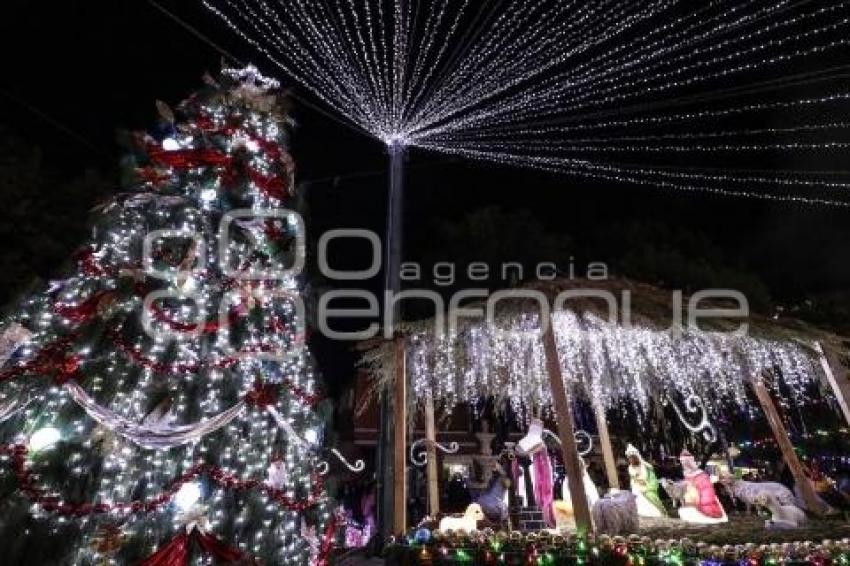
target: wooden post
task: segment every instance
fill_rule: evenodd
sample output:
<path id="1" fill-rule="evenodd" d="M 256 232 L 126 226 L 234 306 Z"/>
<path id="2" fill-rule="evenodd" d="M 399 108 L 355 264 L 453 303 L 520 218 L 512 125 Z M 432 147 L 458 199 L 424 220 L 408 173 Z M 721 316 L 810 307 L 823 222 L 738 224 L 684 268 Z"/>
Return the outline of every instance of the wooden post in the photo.
<path id="1" fill-rule="evenodd" d="M 427 482 L 428 504 L 428 513 L 432 518 L 437 519 L 439 512 L 439 500 L 438 477 L 436 442 L 436 430 L 433 398 L 429 395 L 425 401 L 425 426 L 427 457 Z"/>
<path id="2" fill-rule="evenodd" d="M 550 381 L 558 427 L 558 434 L 561 441 L 565 469 L 568 476 L 568 485 L 573 507 L 577 532 L 581 536 L 591 532 L 593 528 L 589 507 L 584 489 L 583 470 L 576 446 L 571 403 L 564 386 L 554 333 L 553 322 L 549 320 L 543 338 L 547 370 Z"/>
<path id="3" fill-rule="evenodd" d="M 593 407 L 599 436 L 599 440 L 602 450 L 603 458 L 610 491 L 614 491 L 619 490 L 619 478 L 616 466 L 616 461 L 611 442 L 606 418 L 605 409 L 600 405 L 598 401 L 593 401 Z"/>
<path id="4" fill-rule="evenodd" d="M 822 514 L 824 510 L 818 502 L 813 486 L 805 475 L 801 464 L 791 443 L 784 425 L 769 392 L 760 379 L 756 377 L 751 381 L 754 391 L 763 409 L 786 464 L 789 468 L 799 489 L 808 510 L 817 514 Z"/>
<path id="5" fill-rule="evenodd" d="M 615 491 L 619 490 L 619 477 L 616 466 L 616 462 L 611 443 L 606 417 L 605 409 L 593 396 L 588 388 L 588 397 L 593 399 L 593 409 L 598 430 L 600 443 L 602 448 L 603 458 L 609 485 L 609 491 Z M 610 356 L 607 348 L 603 344 L 604 359 L 609 371 L 615 371 L 611 366 Z M 591 376 L 593 371 L 589 363 L 586 353 L 582 358 L 585 369 Z M 584 323 L 580 325 L 584 330 Z M 584 339 L 587 342 L 587 333 Z"/>
<path id="6" fill-rule="evenodd" d="M 850 424 L 850 376 L 838 357 L 834 352 L 827 351 L 822 347 L 821 343 L 817 342 L 814 347 L 819 354 L 821 366 L 826 376 L 832 390 L 837 399 L 847 423 Z"/>
<path id="7" fill-rule="evenodd" d="M 537 508 L 537 502 L 534 491 L 534 486 L 532 478 L 532 461 L 531 457 L 523 456 L 518 457 L 518 462 L 522 472 L 524 488 L 525 498 L 523 502 L 523 507 L 528 508 Z"/>
<path id="8" fill-rule="evenodd" d="M 510 479 L 508 489 L 508 503 L 509 517 L 508 515 L 509 530 L 517 530 L 518 526 L 517 511 L 520 505 L 518 498 L 518 487 L 514 480 L 512 471 L 514 459 L 517 457 L 515 453 L 515 443 L 507 441 L 504 444 L 504 449 L 500 463 L 503 465 L 508 477 Z"/>
<path id="9" fill-rule="evenodd" d="M 405 365 L 405 340 L 400 336 L 395 338 L 395 358 L 394 405 L 393 409 L 395 426 L 393 433 L 394 456 L 393 461 L 393 529 L 396 534 L 403 534 L 406 530 L 406 481 L 407 477 L 406 458 L 407 403 L 406 394 L 407 383 Z"/>

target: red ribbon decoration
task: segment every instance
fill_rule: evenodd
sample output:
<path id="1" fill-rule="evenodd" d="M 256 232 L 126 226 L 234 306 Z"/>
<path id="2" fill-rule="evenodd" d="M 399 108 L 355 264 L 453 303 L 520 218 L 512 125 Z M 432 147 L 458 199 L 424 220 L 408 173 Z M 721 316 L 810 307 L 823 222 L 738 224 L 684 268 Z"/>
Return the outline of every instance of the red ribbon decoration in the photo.
<path id="1" fill-rule="evenodd" d="M 289 187 L 288 176 L 292 169 L 290 165 L 291 159 L 283 159 L 284 153 L 276 143 L 266 141 L 252 136 L 252 141 L 256 142 L 273 160 L 283 160 L 287 175 L 265 175 L 219 150 L 211 148 L 170 150 L 165 150 L 155 144 L 149 144 L 147 150 L 149 158 L 157 165 L 170 167 L 178 169 L 186 169 L 202 167 L 223 167 L 222 182 L 226 186 L 235 184 L 240 178 L 247 176 L 265 195 L 278 200 L 285 200 L 289 195 Z M 155 175 L 153 172 L 141 172 L 143 177 Z M 218 133 L 229 133 L 222 131 Z"/>
<path id="2" fill-rule="evenodd" d="M 62 385 L 72 380 L 80 380 L 84 377 L 80 369 L 80 359 L 77 354 L 73 354 L 66 357 L 62 364 L 60 366 L 54 381 L 58 385 Z"/>
<path id="3" fill-rule="evenodd" d="M 193 126 L 202 131 L 210 131 L 214 129 L 215 125 L 214 121 L 210 115 L 206 114 L 201 114 L 196 117 L 192 123 Z"/>
<path id="4" fill-rule="evenodd" d="M 188 323 L 174 320 L 160 307 L 151 303 L 150 308 L 154 319 L 167 325 L 170 329 L 185 332 L 195 332 L 198 326 L 195 322 Z M 222 327 L 226 328 L 236 323 L 239 317 L 239 314 L 234 308 L 228 314 L 228 322 L 222 325 L 218 320 L 208 321 L 202 324 L 203 332 L 210 334 L 216 333 Z"/>
<path id="5" fill-rule="evenodd" d="M 194 527 L 188 535 L 184 530 L 168 544 L 141 562 L 136 566 L 183 566 L 189 563 L 190 547 L 191 542 L 195 541 L 204 553 L 223 563 L 258 564 L 257 560 L 245 554 L 237 549 L 226 545 L 211 534 L 203 532 Z"/>
<path id="6" fill-rule="evenodd" d="M 135 170 L 144 183 L 149 183 L 155 186 L 163 185 L 172 179 L 172 175 L 168 173 L 165 173 L 153 167 L 141 167 Z"/>
<path id="7" fill-rule="evenodd" d="M 100 264 L 94 256 L 94 251 L 91 247 L 87 247 L 76 253 L 73 258 L 79 262 L 79 267 L 83 274 L 89 277 L 98 277 L 106 275 L 115 275 Z"/>
<path id="8" fill-rule="evenodd" d="M 270 383 L 262 383 L 258 381 L 255 385 L 253 390 L 248 393 L 245 398 L 246 403 L 257 408 L 263 408 L 276 404 L 278 395 L 277 385 Z"/>
<path id="9" fill-rule="evenodd" d="M 182 566 L 188 563 L 189 555 L 189 536 L 184 530 L 168 544 L 138 564 L 138 566 Z"/>
<path id="10" fill-rule="evenodd" d="M 288 158 L 288 153 L 283 151 L 277 142 L 267 140 L 263 138 L 255 136 L 252 136 L 252 141 L 256 143 L 260 149 L 270 160 L 275 161 L 281 160 L 285 154 Z M 282 160 L 286 163 L 290 159 L 284 159 Z M 291 172 L 287 165 L 287 173 Z"/>
<path id="11" fill-rule="evenodd" d="M 71 305 L 63 303 L 57 303 L 54 307 L 54 312 L 74 323 L 78 324 L 87 321 L 95 314 L 100 303 L 111 295 L 115 295 L 113 291 L 101 291 L 93 295 L 82 303 L 75 305 Z"/>
<path id="12" fill-rule="evenodd" d="M 101 301 L 116 293 L 113 291 L 99 291 L 81 303 L 76 305 L 57 303 L 53 308 L 55 313 L 76 324 L 87 322 L 96 313 Z M 174 320 L 159 305 L 151 304 L 150 309 L 154 319 L 167 325 L 174 330 L 188 332 L 194 332 L 198 326 L 194 323 L 187 323 Z M 223 326 L 216 320 L 204 323 L 203 328 L 204 333 L 215 333 Z M 137 284 L 135 290 L 136 295 L 143 298 L 149 291 L 143 285 Z M 233 310 L 229 315 L 229 324 L 235 324 L 239 314 Z"/>
<path id="13" fill-rule="evenodd" d="M 166 150 L 156 145 L 150 144 L 146 150 L 151 161 L 159 165 L 181 169 L 186 169 L 202 167 L 230 166 L 231 158 L 222 151 L 212 148 Z"/>
<path id="14" fill-rule="evenodd" d="M 162 323 L 167 325 L 170 329 L 183 332 L 193 332 L 197 330 L 198 324 L 191 322 L 183 322 L 172 319 L 165 310 L 155 304 L 151 304 L 150 309 L 154 319 Z M 222 323 L 218 320 L 207 321 L 202 324 L 202 332 L 209 334 L 213 334 L 224 328 L 228 328 L 237 324 L 240 318 L 244 318 L 248 316 L 248 312 L 242 312 L 236 308 L 232 308 L 228 314 L 228 320 Z M 286 332 L 290 327 L 278 317 L 274 317 L 271 321 L 267 328 L 268 332 Z"/>
<path id="15" fill-rule="evenodd" d="M 214 135 L 231 136 L 243 127 L 243 123 L 238 119 L 229 119 L 227 125 L 218 129 L 212 117 L 207 114 L 200 114 L 191 124 L 209 135 Z M 269 160 L 275 161 L 283 159 L 285 161 L 291 161 L 291 159 L 283 158 L 289 154 L 282 150 L 280 144 L 272 140 L 267 140 L 263 137 L 257 136 L 255 132 L 249 132 L 248 137 L 256 144 Z M 287 164 L 287 172 L 290 172 L 290 168 Z"/>
<path id="16" fill-rule="evenodd" d="M 104 276 L 117 277 L 121 271 L 136 271 L 141 269 L 141 264 L 139 263 L 113 269 L 104 267 L 95 259 L 91 248 L 86 248 L 74 256 L 80 264 L 80 269 L 82 273 L 88 277 L 99 277 Z M 231 290 L 236 287 L 245 284 L 245 281 L 234 277 L 223 277 L 223 288 L 226 290 Z M 252 283 L 255 288 L 275 289 L 275 281 L 257 281 Z M 139 285 L 136 292 L 143 297 L 145 293 L 144 287 Z M 249 265 L 245 265 L 241 269 L 247 269 Z M 199 271 L 200 274 L 205 274 L 205 271 Z"/>
<path id="17" fill-rule="evenodd" d="M 267 176 L 249 167 L 248 172 L 248 176 L 253 183 L 265 194 L 270 197 L 279 200 L 285 200 L 288 196 L 288 190 L 289 186 L 287 181 L 281 175 L 273 175 Z"/>
<path id="18" fill-rule="evenodd" d="M 336 529 L 336 518 L 334 517 L 329 521 L 324 533 L 318 557 L 317 558 L 317 566 L 328 566 L 330 554 L 333 548 L 334 540 Z"/>
<path id="19" fill-rule="evenodd" d="M 74 254 L 73 258 L 77 261 L 81 272 L 88 277 L 101 277 L 105 276 L 114 277 L 118 277 L 122 270 L 131 271 L 135 271 L 141 269 L 141 264 L 140 262 L 121 268 L 103 267 L 94 255 L 94 249 L 90 247 L 86 247 Z"/>
<path id="20" fill-rule="evenodd" d="M 22 364 L 0 371 L 0 383 L 26 374 L 55 375 L 57 380 L 63 382 L 72 376 L 79 377 L 79 358 L 74 355 L 76 365 L 72 367 L 67 355 L 72 343 L 77 337 L 77 333 L 72 333 L 57 340 L 43 347 L 35 357 Z"/>

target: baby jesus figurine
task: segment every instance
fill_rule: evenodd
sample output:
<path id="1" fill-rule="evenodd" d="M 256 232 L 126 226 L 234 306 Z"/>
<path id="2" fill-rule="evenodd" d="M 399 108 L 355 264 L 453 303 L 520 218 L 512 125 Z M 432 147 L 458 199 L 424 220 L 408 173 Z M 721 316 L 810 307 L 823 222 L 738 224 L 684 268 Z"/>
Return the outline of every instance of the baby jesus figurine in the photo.
<path id="1" fill-rule="evenodd" d="M 694 456 L 687 450 L 683 450 L 680 456 L 680 460 L 683 470 L 686 487 L 684 498 L 684 504 L 679 510 L 679 515 L 681 519 L 687 522 L 705 524 L 726 523 L 728 519 L 722 506 L 717 497 L 709 475 L 697 466 Z"/>

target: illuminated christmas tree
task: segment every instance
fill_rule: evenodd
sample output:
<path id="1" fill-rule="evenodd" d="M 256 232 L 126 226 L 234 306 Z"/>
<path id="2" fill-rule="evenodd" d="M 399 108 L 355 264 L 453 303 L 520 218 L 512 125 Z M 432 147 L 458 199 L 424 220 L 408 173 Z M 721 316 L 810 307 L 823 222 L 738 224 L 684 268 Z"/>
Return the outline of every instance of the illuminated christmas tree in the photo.
<path id="1" fill-rule="evenodd" d="M 311 359 L 305 344 L 305 314 L 299 292 L 299 273 L 304 261 L 304 228 L 296 212 L 286 210 L 294 193 L 294 164 L 286 150 L 288 117 L 277 83 L 250 68 L 224 70 L 218 80 L 206 76 L 204 88 L 174 109 L 157 102 L 161 119 L 154 132 L 135 134 L 126 164 L 133 188 L 98 208 L 90 243 L 75 256 L 75 272 L 24 303 L 17 314 L 3 325 L 0 343 L 0 470 L 2 562 L 9 564 L 159 564 L 220 563 L 313 564 L 326 562 L 335 528 L 322 483 L 322 421 Z"/>

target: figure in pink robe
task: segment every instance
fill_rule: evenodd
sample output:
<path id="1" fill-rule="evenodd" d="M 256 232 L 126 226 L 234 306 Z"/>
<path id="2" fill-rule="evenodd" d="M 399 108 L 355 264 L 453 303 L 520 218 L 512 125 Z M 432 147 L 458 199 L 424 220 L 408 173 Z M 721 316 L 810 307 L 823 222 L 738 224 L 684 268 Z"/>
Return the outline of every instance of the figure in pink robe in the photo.
<path id="1" fill-rule="evenodd" d="M 554 486 L 553 485 L 553 470 L 550 457 L 547 450 L 542 450 L 534 454 L 532 462 L 534 486 L 536 502 L 543 512 L 545 523 L 550 527 L 555 527 L 555 520 L 552 508 Z"/>
<path id="2" fill-rule="evenodd" d="M 727 522 L 728 519 L 722 506 L 718 499 L 709 475 L 697 466 L 695 459 L 686 449 L 680 454 L 680 462 L 683 468 L 684 478 L 687 485 L 684 497 L 684 504 L 679 510 L 679 515 L 682 520 L 693 523 L 710 524 Z"/>
<path id="3" fill-rule="evenodd" d="M 547 450 L 543 449 L 533 453 L 530 469 L 531 480 L 536 505 L 543 511 L 545 523 L 550 527 L 555 526 L 555 518 L 552 509 L 552 504 L 554 497 L 553 467 Z M 525 482 L 522 476 L 523 470 L 515 458 L 512 465 L 512 479 L 517 488 L 516 494 L 523 500 L 527 501 Z M 504 498 L 507 500 L 507 493 Z"/>

